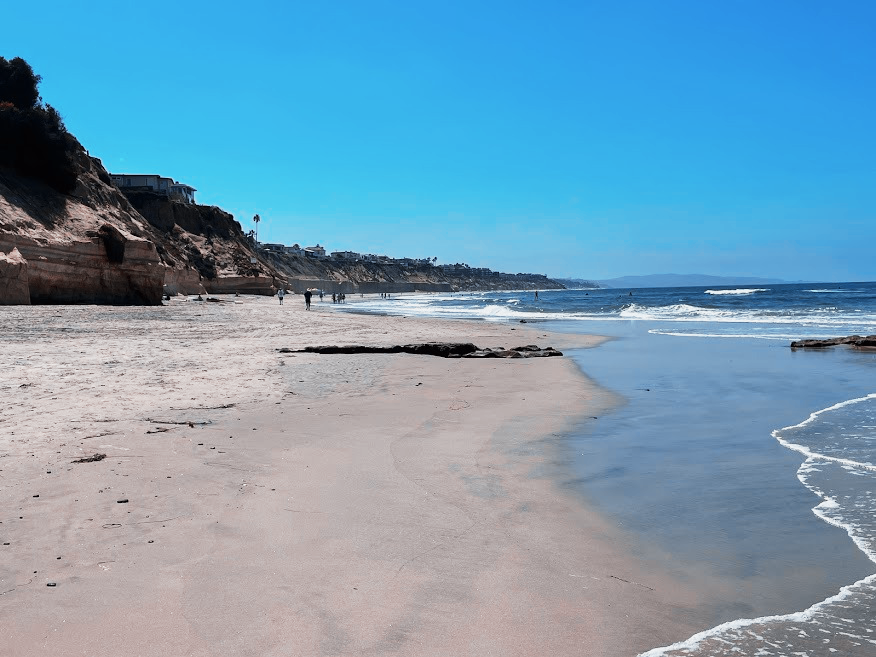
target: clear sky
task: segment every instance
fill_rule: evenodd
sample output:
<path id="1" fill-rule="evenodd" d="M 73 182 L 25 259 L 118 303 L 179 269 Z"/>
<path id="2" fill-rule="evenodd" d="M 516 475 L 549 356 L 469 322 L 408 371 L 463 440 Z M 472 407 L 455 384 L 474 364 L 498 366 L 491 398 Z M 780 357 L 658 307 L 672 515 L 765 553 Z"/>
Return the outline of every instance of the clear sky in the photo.
<path id="1" fill-rule="evenodd" d="M 260 213 L 259 239 L 397 256 L 427 257 L 508 271 L 591 278 L 674 272 L 840 281 L 876 278 L 876 2 L 769 1 L 431 2 L 58 2 L 6 2 L 0 22 L 0 56 L 23 56 L 43 78 L 42 97 L 61 112 L 71 132 L 112 172 L 160 173 L 197 187 L 197 201 L 230 210 L 248 231 L 253 214 Z"/>

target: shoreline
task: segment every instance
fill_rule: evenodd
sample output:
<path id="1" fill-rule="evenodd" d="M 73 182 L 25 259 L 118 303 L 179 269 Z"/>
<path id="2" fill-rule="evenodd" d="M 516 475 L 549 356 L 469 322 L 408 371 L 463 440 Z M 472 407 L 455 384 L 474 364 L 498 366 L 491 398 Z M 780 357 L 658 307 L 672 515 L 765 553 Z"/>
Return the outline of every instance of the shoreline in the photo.
<path id="1" fill-rule="evenodd" d="M 505 361 L 450 360 L 418 356 L 277 354 L 276 348 L 332 343 L 462 340 L 479 344 L 543 342 L 541 327 L 306 311 L 275 300 L 243 297 L 239 303 L 185 304 L 146 309 L 59 306 L 3 309 L 0 320 L 8 339 L 0 385 L 13 402 L 0 416 L 0 495 L 8 512 L 0 525 L 5 560 L 0 569 L 0 610 L 7 626 L 10 655 L 32 654 L 35 647 L 54 654 L 302 654 L 560 654 L 627 655 L 687 638 L 697 629 L 678 621 L 676 610 L 696 606 L 697 592 L 645 568 L 622 550 L 612 525 L 560 486 L 553 475 L 565 434 L 601 395 L 570 358 Z M 72 464 L 74 459 L 106 452 L 102 462 Z M 567 344 L 592 344 L 593 338 L 569 337 Z"/>
<path id="2" fill-rule="evenodd" d="M 614 459 L 599 455 L 600 461 L 608 461 L 602 469 L 576 465 L 577 472 L 564 483 L 587 506 L 604 513 L 616 527 L 628 527 L 616 541 L 640 562 L 652 564 L 655 570 L 694 583 L 703 596 L 696 615 L 686 612 L 685 621 L 694 622 L 700 628 L 692 637 L 671 645 L 686 646 L 705 636 L 716 636 L 723 629 L 748 626 L 753 618 L 755 626 L 763 619 L 799 618 L 801 609 L 829 608 L 838 591 L 865 589 L 872 580 L 873 562 L 856 538 L 848 539 L 846 526 L 839 533 L 832 527 L 838 523 L 825 520 L 818 505 L 820 496 L 810 497 L 813 491 L 799 476 L 792 476 L 801 466 L 788 452 L 766 437 L 781 427 L 797 422 L 815 409 L 847 397 L 871 392 L 872 388 L 862 378 L 867 372 L 856 371 L 852 362 L 866 357 L 844 352 L 795 357 L 786 350 L 752 338 L 752 343 L 740 349 L 737 341 L 716 341 L 702 333 L 690 336 L 708 339 L 665 342 L 663 349 L 668 354 L 657 358 L 658 370 L 645 374 L 634 363 L 652 360 L 650 355 L 666 331 L 647 331 L 655 334 L 632 349 L 619 343 L 604 351 L 599 349 L 588 358 L 583 352 L 566 354 L 589 368 L 586 377 L 592 372 L 606 388 L 623 393 L 625 402 L 638 404 L 643 396 L 666 400 L 665 395 L 655 394 L 653 384 L 673 381 L 688 393 L 673 402 L 678 405 L 702 392 L 713 396 L 720 390 L 727 392 L 740 384 L 745 387 L 754 372 L 767 376 L 757 384 L 759 388 L 787 389 L 785 395 L 757 396 L 730 392 L 728 398 L 710 398 L 714 403 L 751 413 L 750 402 L 774 422 L 758 422 L 758 429 L 739 421 L 740 416 L 725 415 L 707 428 L 695 412 L 689 416 L 691 437 L 705 430 L 707 436 L 723 424 L 729 428 L 725 444 L 732 450 L 726 455 L 715 454 L 720 462 L 730 455 L 729 469 L 743 467 L 746 455 L 780 468 L 762 482 L 757 473 L 745 474 L 740 482 L 747 481 L 751 490 L 779 494 L 776 500 L 787 500 L 787 509 L 749 493 L 714 497 L 704 507 L 716 515 L 697 516 L 685 529 L 670 520 L 668 531 L 660 529 L 652 536 L 630 521 L 641 521 L 651 506 L 641 481 L 633 481 L 642 468 L 630 470 L 625 454 L 627 439 L 620 435 Z M 615 409 L 625 417 L 608 414 L 598 422 L 593 418 L 571 433 L 569 455 L 576 459 L 575 446 L 588 453 L 586 436 L 598 430 L 604 439 L 604 421 L 619 426 L 626 424 L 625 434 L 632 435 L 645 431 L 648 439 L 638 442 L 639 452 L 653 453 L 649 441 L 669 439 L 669 446 L 679 441 L 657 432 L 651 435 L 650 424 L 665 411 L 656 412 L 649 402 L 642 408 Z M 744 520 L 727 525 L 724 519 L 732 510 L 733 500 L 761 507 Z M 683 543 L 663 540 L 668 536 L 693 538 L 691 530 L 702 526 L 706 549 L 692 550 Z M 631 516 L 615 501 L 631 497 L 610 482 L 638 490 L 633 496 L 644 508 Z M 542 330 L 547 326 L 552 335 L 579 335 L 583 326 L 561 321 L 553 325 L 537 324 L 533 327 Z M 738 532 L 743 526 L 742 532 L 764 537 L 766 541 L 739 540 L 738 544 L 724 543 L 725 532 Z M 620 326 L 606 323 L 601 330 L 596 323 L 588 327 L 624 339 L 629 331 Z M 742 639 L 734 631 L 728 633 L 752 650 L 757 649 L 756 635 L 768 629 L 764 628 Z M 670 361 L 674 358 L 682 362 L 693 355 L 701 364 L 687 372 Z M 702 376 L 702 363 L 712 361 L 713 371 L 723 373 L 718 382 L 710 375 Z M 832 361 L 831 377 L 817 377 L 826 358 Z M 851 638 L 842 648 L 851 655 L 860 652 Z M 703 450 L 702 446 L 692 446 L 676 454 L 686 463 L 689 450 Z M 630 420 L 639 414 L 646 425 L 629 425 Z M 806 383 L 813 374 L 819 382 L 812 391 Z M 713 554 L 726 554 L 727 563 L 715 562 Z M 774 532 L 786 541 L 772 541 L 768 538 Z M 606 373 L 616 370 L 626 373 L 605 378 Z M 849 637 L 855 632 L 855 624 L 849 621 Z M 716 646 L 711 644 L 703 652 L 711 655 Z M 653 648 L 646 654 L 662 654 L 659 650 L 673 650 Z M 708 351 L 726 353 L 723 360 Z M 638 354 L 639 360 L 630 362 L 629 354 Z M 677 485 L 670 483 L 669 490 L 680 491 Z M 717 488 L 704 481 L 705 490 Z M 560 341 L 556 345 L 565 351 L 567 347 Z M 651 379 L 650 384 L 642 380 L 643 374 Z M 642 457 L 629 455 L 634 462 Z M 654 525 L 649 519 L 644 526 Z M 662 513 L 650 514 L 662 518 Z M 594 362 L 602 364 L 593 369 Z"/>
<path id="3" fill-rule="evenodd" d="M 764 647 L 759 636 L 796 635 L 793 629 L 769 627 L 774 621 L 813 619 L 812 611 L 831 608 L 831 602 L 873 580 L 873 559 L 849 527 L 823 515 L 822 508 L 832 505 L 800 476 L 808 467 L 807 454 L 790 449 L 776 435 L 810 421 L 813 416 L 860 400 L 861 390 L 871 390 L 863 364 L 866 355 L 851 352 L 822 353 L 807 358 L 768 343 L 683 338 L 659 348 L 660 334 L 642 338 L 647 327 L 621 333 L 627 344 L 618 343 L 586 360 L 599 383 L 628 395 L 632 406 L 606 419 L 602 426 L 584 433 L 599 439 L 618 439 L 612 450 L 618 452 L 592 468 L 579 470 L 588 480 L 586 501 L 617 522 L 634 529 L 640 548 L 633 553 L 664 571 L 690 574 L 705 590 L 714 589 L 704 601 L 719 613 L 690 638 L 644 654 L 724 654 L 732 645 L 746 653 Z M 734 494 L 733 487 L 693 478 L 703 486 L 684 486 L 666 475 L 673 467 L 661 466 L 656 452 L 647 468 L 663 479 L 669 495 L 633 511 L 613 493 L 645 473 L 630 450 L 648 450 L 651 443 L 662 445 L 695 472 L 702 463 L 726 463 L 741 487 L 760 494 Z M 698 406 L 729 409 L 729 413 L 709 411 L 707 430 L 695 410 L 687 415 L 656 410 L 655 403 L 666 407 L 700 395 Z M 671 433 L 685 418 L 690 436 L 704 438 L 685 447 Z M 756 379 L 761 388 L 784 392 L 765 397 L 741 392 L 747 380 Z M 649 418 L 638 439 L 626 440 L 635 418 Z M 658 352 L 647 367 L 635 367 L 635 376 L 616 374 Z M 622 462 L 626 471 L 610 481 L 599 477 Z M 643 515 L 668 518 L 659 529 L 651 522 L 641 523 Z M 862 654 L 851 640 L 841 646 L 845 654 Z M 750 471 L 754 462 L 774 467 L 761 475 Z M 694 531 L 706 548 L 690 550 Z M 752 419 L 732 419 L 740 409 L 747 409 Z M 721 373 L 713 382 L 695 369 Z M 724 538 L 733 528 L 742 533 L 729 542 Z M 698 362 L 698 366 L 676 367 L 672 362 Z M 730 429 L 721 434 L 709 434 L 722 424 Z M 703 450 L 706 442 L 715 442 L 714 452 Z M 720 471 L 711 466 L 705 470 L 714 478 Z M 630 497 L 644 500 L 642 489 Z M 707 511 L 690 514 L 692 505 Z M 736 511 L 755 508 L 747 517 Z M 695 505 L 677 503 L 695 498 Z M 799 647 L 790 640 L 783 648 Z M 714 489 L 722 494 L 709 498 Z M 760 441 L 758 452 L 750 451 Z"/>

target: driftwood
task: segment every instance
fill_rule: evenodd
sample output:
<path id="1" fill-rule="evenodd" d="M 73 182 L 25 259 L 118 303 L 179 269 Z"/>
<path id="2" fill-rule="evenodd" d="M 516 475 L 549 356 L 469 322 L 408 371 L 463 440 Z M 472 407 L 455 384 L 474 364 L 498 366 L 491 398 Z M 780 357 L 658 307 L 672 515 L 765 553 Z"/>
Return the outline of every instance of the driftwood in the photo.
<path id="1" fill-rule="evenodd" d="M 93 456 L 81 458 L 73 461 L 72 463 L 83 463 L 96 462 L 105 459 L 107 455 L 102 453 L 95 453 Z"/>
<path id="2" fill-rule="evenodd" d="M 804 349 L 809 349 L 813 348 L 817 349 L 841 345 L 848 345 L 860 348 L 872 348 L 876 347 L 876 335 L 872 335 L 864 337 L 856 335 L 851 336 L 823 339 L 808 339 L 793 341 L 790 346 L 793 349 L 803 348 Z"/>
<path id="3" fill-rule="evenodd" d="M 502 347 L 488 348 L 480 348 L 471 343 L 440 343 L 436 342 L 389 346 L 385 347 L 364 345 L 351 345 L 339 346 L 335 345 L 306 347 L 298 350 L 287 348 L 277 349 L 281 353 L 355 354 L 395 353 L 404 353 L 420 355 L 428 355 L 449 358 L 524 358 L 562 356 L 562 352 L 550 347 L 542 348 L 536 345 L 529 345 L 506 349 Z"/>

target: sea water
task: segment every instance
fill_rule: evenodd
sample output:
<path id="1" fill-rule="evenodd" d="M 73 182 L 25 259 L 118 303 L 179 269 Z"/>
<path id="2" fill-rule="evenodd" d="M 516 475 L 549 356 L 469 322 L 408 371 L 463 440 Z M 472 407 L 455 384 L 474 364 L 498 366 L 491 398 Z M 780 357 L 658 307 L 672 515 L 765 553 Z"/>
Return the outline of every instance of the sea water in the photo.
<path id="1" fill-rule="evenodd" d="M 742 287 L 574 290 L 529 292 L 410 295 L 355 304 L 357 311 L 507 321 L 543 322 L 546 329 L 607 335 L 614 339 L 596 349 L 573 352 L 586 374 L 625 400 L 614 411 L 585 423 L 567 440 L 573 475 L 565 483 L 637 537 L 644 557 L 667 554 L 666 566 L 678 576 L 709 583 L 718 592 L 695 611 L 704 631 L 673 646 L 653 648 L 648 655 L 876 655 L 876 498 L 876 354 L 842 347 L 819 351 L 790 351 L 790 339 L 876 333 L 876 283 L 847 283 Z"/>
<path id="2" fill-rule="evenodd" d="M 773 435 L 782 445 L 805 455 L 806 459 L 798 471 L 799 480 L 822 500 L 813 510 L 821 519 L 844 530 L 865 555 L 876 562 L 876 393 L 864 397 L 845 401 L 815 412 L 802 422 L 774 431 Z M 748 619 L 732 620 L 670 647 L 653 649 L 645 654 L 650 657 L 684 655 L 876 655 L 876 575 L 871 575 L 842 588 L 835 594 L 799 612 Z"/>

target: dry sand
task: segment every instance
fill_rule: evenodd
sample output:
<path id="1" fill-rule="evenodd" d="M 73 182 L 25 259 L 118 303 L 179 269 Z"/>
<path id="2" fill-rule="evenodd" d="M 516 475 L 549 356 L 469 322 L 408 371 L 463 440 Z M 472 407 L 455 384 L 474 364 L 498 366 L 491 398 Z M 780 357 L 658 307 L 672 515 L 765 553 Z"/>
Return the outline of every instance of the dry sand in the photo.
<path id="1" fill-rule="evenodd" d="M 582 415 L 609 402 L 566 358 L 518 360 L 448 360 L 426 356 L 280 354 L 277 348 L 323 344 L 393 344 L 429 340 L 470 341 L 485 347 L 549 342 L 536 327 L 339 314 L 325 303 L 306 313 L 300 296 L 290 296 L 281 307 L 274 298 L 246 297 L 205 304 L 176 299 L 163 308 L 43 307 L 0 308 L 0 505 L 0 594 L 0 655 L 626 655 L 684 638 L 696 630 L 678 619 L 698 601 L 695 593 L 628 557 L 617 530 L 553 482 L 563 433 Z M 75 464 L 74 459 L 105 452 L 105 460 Z"/>

